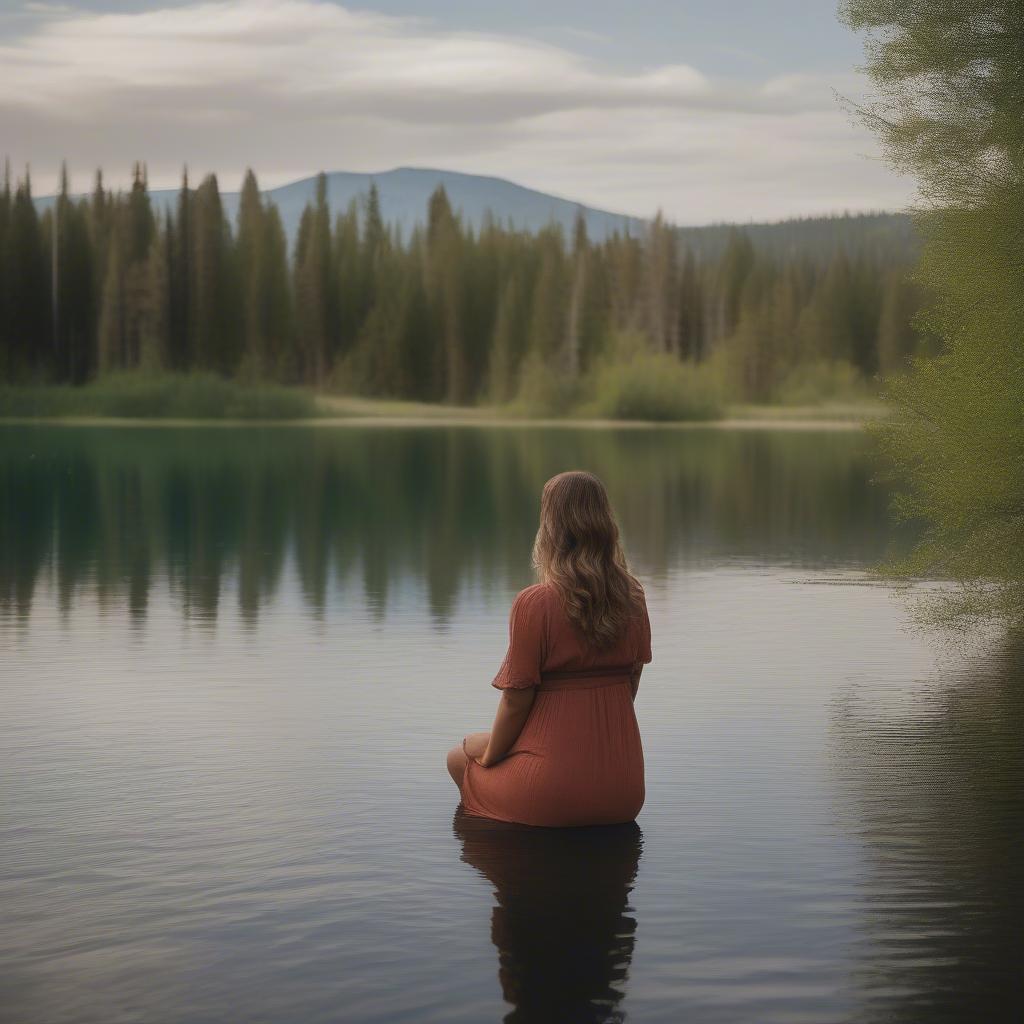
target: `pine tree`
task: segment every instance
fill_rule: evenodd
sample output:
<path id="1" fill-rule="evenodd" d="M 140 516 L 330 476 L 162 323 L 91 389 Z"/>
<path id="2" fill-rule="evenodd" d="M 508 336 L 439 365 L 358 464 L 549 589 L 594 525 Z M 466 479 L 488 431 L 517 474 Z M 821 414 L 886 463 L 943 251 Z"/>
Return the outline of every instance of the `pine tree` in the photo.
<path id="1" fill-rule="evenodd" d="M 580 370 L 585 375 L 606 351 L 609 332 L 608 278 L 607 263 L 603 249 L 589 245 L 586 261 L 586 275 L 582 296 L 579 326 L 580 334 L 579 348 Z"/>
<path id="2" fill-rule="evenodd" d="M 278 209 L 271 205 L 264 213 L 261 270 L 261 318 L 264 348 L 261 364 L 266 373 L 278 380 L 292 380 L 295 372 L 289 342 L 291 337 L 292 309 L 286 238 Z"/>
<path id="3" fill-rule="evenodd" d="M 262 305 L 264 227 L 264 209 L 255 174 L 249 168 L 244 176 L 239 205 L 236 245 L 243 317 L 243 338 L 244 364 L 251 375 L 260 378 L 266 373 L 266 340 Z"/>
<path id="4" fill-rule="evenodd" d="M 192 246 L 193 262 L 189 285 L 194 302 L 195 327 L 191 342 L 195 366 L 228 375 L 236 370 L 241 354 L 241 336 L 237 286 L 230 229 L 224 214 L 216 176 L 211 174 L 204 178 L 194 195 L 194 212 Z"/>
<path id="5" fill-rule="evenodd" d="M 715 292 L 717 299 L 713 312 L 713 318 L 709 324 L 711 345 L 718 339 L 727 336 L 735 330 L 739 319 L 741 302 L 748 276 L 753 272 L 756 257 L 751 240 L 745 232 L 734 229 L 730 233 L 727 244 L 718 268 Z"/>
<path id="6" fill-rule="evenodd" d="M 193 244 L 194 232 L 194 193 L 189 184 L 187 167 L 182 173 L 182 182 L 178 195 L 175 219 L 167 224 L 169 252 L 168 268 L 169 302 L 168 346 L 168 367 L 181 372 L 194 366 L 196 329 L 195 298 L 193 283 L 195 277 Z"/>
<path id="7" fill-rule="evenodd" d="M 407 375 L 408 367 L 403 361 L 407 323 L 406 306 L 412 296 L 402 264 L 388 252 L 381 252 L 374 266 L 376 301 L 362 325 L 356 348 L 353 369 L 362 389 L 371 394 L 404 397 L 412 390 L 412 383 Z"/>
<path id="8" fill-rule="evenodd" d="M 426 290 L 440 341 L 439 352 L 442 368 L 442 393 L 444 401 L 451 403 L 463 402 L 469 399 L 464 346 L 463 299 L 461 284 L 462 244 L 460 228 L 452 211 L 444 187 L 439 185 L 429 200 L 426 245 L 427 258 L 425 268 Z"/>
<path id="9" fill-rule="evenodd" d="M 88 379 L 99 371 L 100 361 L 100 333 L 103 299 L 107 281 L 109 254 L 113 229 L 113 199 L 104 187 L 102 170 L 98 169 L 86 212 L 86 223 L 91 250 L 93 314 L 94 318 L 88 348 L 83 361 L 82 379 Z"/>
<path id="10" fill-rule="evenodd" d="M 32 197 L 30 176 L 27 170 L 25 177 L 17 183 L 10 211 L 8 261 L 10 308 L 9 318 L 11 355 L 9 379 L 42 378 L 50 361 L 46 357 L 50 349 L 50 315 L 51 305 L 50 282 L 51 267 L 41 225 Z"/>
<path id="11" fill-rule="evenodd" d="M 367 300 L 370 283 L 365 280 L 366 273 L 360 237 L 358 210 L 356 201 L 352 200 L 344 214 L 339 214 L 336 221 L 333 242 L 333 262 L 337 277 L 338 317 L 335 359 L 342 359 L 353 350 L 358 333 L 368 311 Z"/>
<path id="12" fill-rule="evenodd" d="M 489 370 L 489 347 L 494 329 L 505 257 L 504 233 L 499 230 L 488 212 L 479 233 L 475 237 L 471 230 L 466 232 L 463 240 L 462 284 L 465 346 L 466 388 L 472 400 L 478 399 L 486 390 Z"/>
<path id="13" fill-rule="evenodd" d="M 609 316 L 611 329 L 620 332 L 634 332 L 642 330 L 643 318 L 640 297 L 642 287 L 644 254 L 641 242 L 627 235 L 623 236 L 616 233 L 605 244 L 607 264 Z"/>
<path id="14" fill-rule="evenodd" d="M 114 232 L 107 247 L 107 269 L 101 301 L 101 308 L 98 335 L 98 370 L 103 373 L 124 367 L 126 360 L 126 335 L 124 312 L 125 305 L 124 270 L 120 232 Z"/>
<path id="15" fill-rule="evenodd" d="M 503 404 L 515 397 L 516 389 L 515 371 L 518 361 L 519 339 L 517 335 L 520 304 L 516 278 L 510 277 L 503 287 L 498 306 L 493 336 L 490 347 L 490 360 L 487 396 L 492 403 Z"/>
<path id="16" fill-rule="evenodd" d="M 781 362 L 778 350 L 780 339 L 775 329 L 773 303 L 772 273 L 769 266 L 762 264 L 752 269 L 746 277 L 740 299 L 738 317 L 734 332 L 725 343 L 732 360 L 732 367 L 740 397 L 745 401 L 766 402 L 773 397 L 781 375 Z"/>
<path id="17" fill-rule="evenodd" d="M 585 220 L 582 211 L 578 209 L 575 217 L 572 259 L 572 280 L 566 336 L 566 351 L 565 360 L 567 373 L 574 378 L 579 376 L 582 362 L 583 334 L 588 281 L 588 267 L 590 260 L 590 249 Z"/>
<path id="18" fill-rule="evenodd" d="M 564 374 L 568 372 L 565 357 L 565 340 L 568 326 L 567 289 L 567 269 L 560 228 L 550 227 L 543 230 L 537 238 L 541 251 L 540 262 L 532 294 L 529 349 L 545 366 L 553 371 Z"/>
<path id="19" fill-rule="evenodd" d="M 698 270 L 696 260 L 692 251 L 687 250 L 683 260 L 679 286 L 679 307 L 678 346 L 680 358 L 695 362 L 701 361 L 706 354 L 705 324 L 704 317 L 706 303 L 704 298 L 702 282 Z"/>
<path id="20" fill-rule="evenodd" d="M 144 264 L 145 272 L 140 300 L 139 323 L 139 347 L 137 365 L 147 371 L 165 369 L 168 359 L 170 316 L 170 270 L 168 260 L 167 240 L 159 231 L 155 231 L 150 244 L 150 249 Z"/>
<path id="21" fill-rule="evenodd" d="M 0 382 L 9 381 L 13 375 L 13 364 L 14 354 L 12 348 L 14 341 L 11 331 L 12 302 L 11 285 L 11 262 L 15 255 L 12 250 L 10 233 L 11 227 L 11 210 L 12 200 L 10 182 L 10 161 L 5 159 L 3 186 L 0 192 Z"/>
<path id="22" fill-rule="evenodd" d="M 379 192 L 375 183 L 371 183 L 366 205 L 365 226 L 363 234 L 364 251 L 368 264 L 371 268 L 385 246 L 386 234 L 381 212 Z"/>
<path id="23" fill-rule="evenodd" d="M 364 225 L 358 251 L 358 280 L 362 289 L 359 332 L 357 345 L 363 368 L 363 377 L 374 392 L 379 394 L 384 386 L 381 367 L 387 363 L 386 349 L 394 342 L 393 333 L 398 330 L 395 311 L 388 307 L 394 304 L 398 297 L 392 293 L 396 281 L 387 279 L 391 269 L 389 262 L 389 238 L 382 219 L 378 189 L 372 182 L 365 204 Z"/>
<path id="24" fill-rule="evenodd" d="M 125 203 L 119 204 L 122 265 L 122 299 L 124 306 L 121 317 L 124 330 L 121 367 L 136 368 L 141 364 L 154 304 L 154 298 L 150 290 L 156 285 L 149 264 L 157 237 L 155 222 L 148 193 L 148 184 L 145 169 L 141 164 L 136 164 L 133 174 L 133 184 Z"/>
<path id="25" fill-rule="evenodd" d="M 294 277 L 295 283 L 297 343 L 302 357 L 302 371 L 305 382 L 319 388 L 325 384 L 332 328 L 336 322 L 337 277 L 333 267 L 329 211 L 326 192 L 326 176 L 321 172 L 317 180 L 316 203 L 304 209 L 296 248 Z"/>
<path id="26" fill-rule="evenodd" d="M 855 348 L 854 324 L 851 315 L 854 291 L 850 263 L 845 251 L 841 250 L 830 262 L 823 277 L 819 281 L 801 317 L 799 330 L 802 358 L 809 360 L 839 361 L 852 364 Z"/>
<path id="27" fill-rule="evenodd" d="M 653 342 L 655 351 L 677 355 L 679 350 L 679 303 L 678 244 L 674 230 L 666 224 L 660 210 L 649 227 L 646 245 L 647 265 L 645 269 L 646 293 L 646 332 Z"/>
<path id="28" fill-rule="evenodd" d="M 97 310 L 96 273 L 94 266 L 94 249 L 91 243 L 88 202 L 72 202 L 69 196 L 66 168 L 62 172 L 62 187 L 58 201 L 61 205 L 58 221 L 58 313 L 58 349 L 60 357 L 57 373 L 59 380 L 81 383 L 87 379 L 94 367 Z"/>

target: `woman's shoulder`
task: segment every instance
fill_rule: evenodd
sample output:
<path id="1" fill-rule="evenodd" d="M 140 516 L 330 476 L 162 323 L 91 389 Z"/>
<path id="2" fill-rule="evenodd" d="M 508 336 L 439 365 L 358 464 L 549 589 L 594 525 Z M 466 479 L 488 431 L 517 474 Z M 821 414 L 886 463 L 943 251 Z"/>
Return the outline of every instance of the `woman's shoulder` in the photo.
<path id="1" fill-rule="evenodd" d="M 539 607 L 547 604 L 556 593 L 556 589 L 551 583 L 539 582 L 526 587 L 519 591 L 513 601 L 513 609 Z"/>
<path id="2" fill-rule="evenodd" d="M 521 622 L 547 623 L 551 621 L 553 610 L 561 606 L 557 589 L 553 584 L 542 582 L 533 584 L 519 591 L 513 601 L 510 614 L 513 620 Z"/>

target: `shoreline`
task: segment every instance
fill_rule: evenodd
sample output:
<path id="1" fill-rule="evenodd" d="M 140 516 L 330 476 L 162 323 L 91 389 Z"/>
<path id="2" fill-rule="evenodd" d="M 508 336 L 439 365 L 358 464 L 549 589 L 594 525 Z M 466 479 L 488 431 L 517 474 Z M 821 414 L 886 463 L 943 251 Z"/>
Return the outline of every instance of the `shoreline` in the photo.
<path id="1" fill-rule="evenodd" d="M 121 376 L 76 389 L 63 385 L 0 388 L 0 425 L 48 424 L 70 427 L 232 427 L 394 428 L 465 427 L 510 429 L 643 430 L 855 431 L 890 412 L 880 399 L 863 395 L 790 404 L 728 402 L 718 403 L 713 419 L 626 419 L 588 415 L 584 408 L 562 415 L 532 414 L 529 406 L 517 402 L 498 405 L 461 405 L 327 392 L 298 387 L 262 386 L 204 378 Z"/>
<path id="2" fill-rule="evenodd" d="M 0 426 L 55 426 L 89 428 L 109 427 L 146 428 L 312 428 L 316 429 L 359 428 L 462 428 L 620 430 L 719 430 L 851 432 L 862 430 L 870 417 L 860 419 L 831 417 L 746 417 L 728 416 L 716 420 L 694 421 L 660 421 L 480 416 L 407 416 L 382 414 L 284 419 L 227 419 L 137 418 L 90 416 L 44 417 L 0 417 Z"/>

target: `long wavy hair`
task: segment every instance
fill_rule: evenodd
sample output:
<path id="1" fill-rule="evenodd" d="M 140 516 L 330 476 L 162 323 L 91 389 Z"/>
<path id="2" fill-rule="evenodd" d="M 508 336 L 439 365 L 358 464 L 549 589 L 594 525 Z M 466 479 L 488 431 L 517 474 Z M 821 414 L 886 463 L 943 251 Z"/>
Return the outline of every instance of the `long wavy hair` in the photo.
<path id="1" fill-rule="evenodd" d="M 549 479 L 542 491 L 539 527 L 533 547 L 533 564 L 541 581 L 553 584 L 560 592 L 567 615 L 589 646 L 600 649 L 613 645 L 623 634 L 631 617 L 637 613 L 643 592 L 640 584 L 630 572 L 620 544 L 618 527 L 604 485 L 595 475 L 584 471 L 568 471 Z"/>

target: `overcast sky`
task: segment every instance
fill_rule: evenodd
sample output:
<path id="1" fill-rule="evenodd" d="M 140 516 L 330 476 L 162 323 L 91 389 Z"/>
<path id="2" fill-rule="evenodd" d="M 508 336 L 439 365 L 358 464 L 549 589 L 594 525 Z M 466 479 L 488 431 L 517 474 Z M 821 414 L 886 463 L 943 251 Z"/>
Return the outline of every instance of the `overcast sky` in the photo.
<path id="1" fill-rule="evenodd" d="M 68 159 L 74 188 L 86 189 L 98 164 L 112 184 L 126 182 L 133 159 L 147 160 L 151 187 L 176 186 L 184 161 L 195 176 L 216 170 L 223 189 L 235 190 L 247 165 L 267 187 L 325 170 L 375 171 L 400 166 L 426 166 L 494 175 L 606 209 L 645 216 L 659 208 L 678 223 L 763 219 L 836 211 L 899 208 L 911 197 L 911 183 L 894 175 L 880 159 L 874 138 L 841 108 L 833 91 L 855 97 L 863 92 L 861 41 L 836 20 L 834 0 L 516 0 L 501 5 L 483 0 L 370 0 L 355 8 L 323 0 L 72 0 L 62 3 L 0 1 L 0 142 L 17 171 L 30 162 L 36 193 L 52 190 L 61 158 Z"/>

